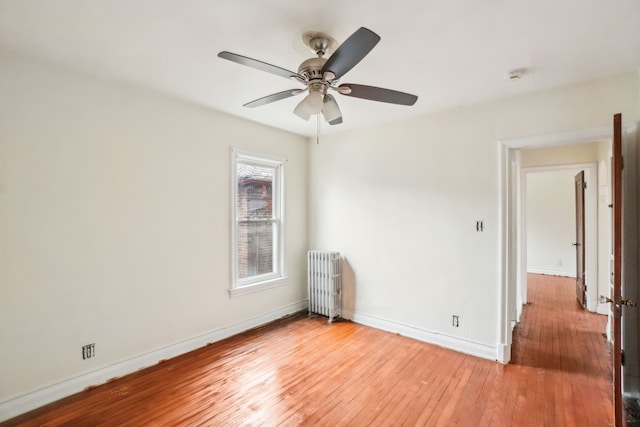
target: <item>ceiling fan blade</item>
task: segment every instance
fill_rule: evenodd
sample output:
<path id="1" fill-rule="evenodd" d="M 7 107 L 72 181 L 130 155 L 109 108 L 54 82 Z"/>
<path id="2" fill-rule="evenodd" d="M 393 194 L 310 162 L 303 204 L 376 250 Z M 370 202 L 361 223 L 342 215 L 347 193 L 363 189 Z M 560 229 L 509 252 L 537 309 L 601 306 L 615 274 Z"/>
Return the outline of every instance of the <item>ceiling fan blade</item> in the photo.
<path id="1" fill-rule="evenodd" d="M 304 89 L 291 89 L 269 95 L 244 104 L 243 106 L 247 107 L 252 108 L 264 105 L 293 96 L 297 95 L 304 92 Z"/>
<path id="2" fill-rule="evenodd" d="M 406 93 L 393 90 L 363 85 L 346 83 L 339 86 L 338 91 L 343 95 L 382 102 L 410 106 L 415 104 L 418 98 L 416 95 Z"/>
<path id="3" fill-rule="evenodd" d="M 243 65 L 280 76 L 288 79 L 293 78 L 304 80 L 304 78 L 297 73 L 280 67 L 247 57 L 226 51 L 218 52 L 218 57 Z"/>
<path id="4" fill-rule="evenodd" d="M 338 79 L 350 70 L 366 56 L 380 40 L 379 36 L 367 28 L 361 27 L 342 43 L 334 53 L 329 58 L 323 67 L 322 72 L 323 74 L 328 71 L 334 74 L 336 79 Z"/>

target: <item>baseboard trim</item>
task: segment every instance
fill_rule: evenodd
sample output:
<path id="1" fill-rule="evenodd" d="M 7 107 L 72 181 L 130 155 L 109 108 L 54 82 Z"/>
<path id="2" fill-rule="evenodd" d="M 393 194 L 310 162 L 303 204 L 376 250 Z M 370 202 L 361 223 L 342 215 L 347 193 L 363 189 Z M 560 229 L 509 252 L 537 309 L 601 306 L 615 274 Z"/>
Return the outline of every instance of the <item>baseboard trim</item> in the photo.
<path id="1" fill-rule="evenodd" d="M 414 326 L 368 314 L 343 309 L 343 316 L 351 320 L 356 323 L 382 330 L 394 333 L 456 351 L 489 360 L 498 360 L 497 347 L 424 329 L 419 327 Z"/>
<path id="2" fill-rule="evenodd" d="M 161 361 L 184 354 L 211 343 L 216 342 L 256 327 L 261 326 L 285 316 L 304 310 L 308 308 L 308 300 L 298 301 L 259 316 L 225 327 L 213 330 L 205 334 L 164 347 L 121 362 L 80 375 L 4 401 L 0 402 L 0 422 L 11 418 L 79 392 L 89 387 L 102 384 L 113 378 L 124 376 L 154 365 Z"/>
<path id="3" fill-rule="evenodd" d="M 503 364 L 507 364 L 510 362 L 511 356 L 511 345 L 503 344 L 499 344 L 497 347 L 497 361 Z"/>
<path id="4" fill-rule="evenodd" d="M 602 315 L 608 315 L 610 311 L 610 308 L 609 303 L 603 304 L 599 304 L 599 302 L 596 306 L 596 308 L 595 312 Z"/>
<path id="5" fill-rule="evenodd" d="M 556 276 L 569 277 L 574 278 L 576 277 L 575 272 L 572 272 L 564 270 L 556 270 L 550 269 L 534 268 L 531 267 L 527 268 L 527 273 L 540 274 Z"/>

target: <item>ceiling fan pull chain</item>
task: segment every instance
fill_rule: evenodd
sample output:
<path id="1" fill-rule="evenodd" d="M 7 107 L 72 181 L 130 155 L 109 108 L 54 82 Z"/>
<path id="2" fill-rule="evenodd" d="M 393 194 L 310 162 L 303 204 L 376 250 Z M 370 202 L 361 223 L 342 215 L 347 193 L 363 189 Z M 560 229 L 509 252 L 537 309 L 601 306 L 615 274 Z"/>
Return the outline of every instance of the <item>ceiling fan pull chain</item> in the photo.
<path id="1" fill-rule="evenodd" d="M 319 140 L 320 135 L 321 125 L 320 114 L 318 114 L 316 115 L 317 121 L 317 125 L 316 142 L 318 146 L 319 144 L 320 138 Z"/>

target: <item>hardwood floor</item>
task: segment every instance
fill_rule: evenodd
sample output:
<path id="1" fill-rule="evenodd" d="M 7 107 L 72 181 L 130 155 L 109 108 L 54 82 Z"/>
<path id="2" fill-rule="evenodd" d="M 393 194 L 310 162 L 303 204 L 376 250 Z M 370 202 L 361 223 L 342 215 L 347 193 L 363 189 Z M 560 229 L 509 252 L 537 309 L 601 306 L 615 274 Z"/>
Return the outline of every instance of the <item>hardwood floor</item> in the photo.
<path id="1" fill-rule="evenodd" d="M 506 366 L 348 322 L 329 324 L 323 319 L 297 315 L 217 343 L 57 402 L 8 421 L 1 425 L 150 426 L 243 426 L 248 425 L 283 426 L 314 425 L 341 426 L 612 426 L 612 384 L 608 348 L 604 335 L 606 317 L 579 310 L 575 301 L 574 280 L 550 276 L 529 275 L 529 303 L 524 309 L 522 321 L 514 330 L 513 363 Z"/>

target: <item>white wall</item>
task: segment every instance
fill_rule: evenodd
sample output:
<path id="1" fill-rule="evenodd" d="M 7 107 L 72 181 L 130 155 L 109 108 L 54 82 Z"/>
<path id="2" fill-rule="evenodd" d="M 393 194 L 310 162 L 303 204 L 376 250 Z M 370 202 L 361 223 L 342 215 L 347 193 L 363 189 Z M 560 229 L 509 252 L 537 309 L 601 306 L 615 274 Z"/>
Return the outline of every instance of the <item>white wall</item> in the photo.
<path id="1" fill-rule="evenodd" d="M 525 168 L 529 167 L 552 166 L 582 163 L 590 163 L 598 160 L 598 145 L 600 142 L 590 142 L 588 143 L 572 144 L 555 146 L 520 150 L 521 167 Z"/>
<path id="2" fill-rule="evenodd" d="M 345 310 L 357 321 L 400 332 L 485 357 L 495 357 L 497 350 L 499 277 L 498 170 L 498 140 L 526 136 L 543 135 L 611 125 L 613 113 L 622 111 L 626 120 L 638 121 L 638 74 L 634 72 L 599 81 L 478 105 L 464 107 L 400 122 L 323 138 L 319 145 L 313 145 L 311 151 L 310 241 L 313 248 L 342 251 L 348 264 L 345 280 Z M 476 233 L 476 220 L 485 220 L 485 233 Z M 452 327 L 452 314 L 461 316 L 460 328 Z"/>
<path id="3" fill-rule="evenodd" d="M 525 174 L 526 188 L 525 192 L 526 198 L 527 251 L 528 269 L 533 272 L 564 275 L 575 277 L 575 250 L 573 246 L 567 246 L 567 238 L 570 242 L 575 242 L 575 206 L 574 177 L 581 169 L 561 170 L 572 164 L 598 163 L 599 158 L 599 144 L 608 144 L 607 140 L 606 141 L 574 144 L 520 150 L 519 157 Z M 588 170 L 584 179 L 592 179 L 594 185 L 598 185 L 598 177 L 589 177 Z M 600 226 L 598 223 L 598 235 L 594 237 L 600 247 Z M 534 215 L 530 222 L 529 214 Z M 549 209 L 544 208 L 548 205 Z"/>
<path id="4" fill-rule="evenodd" d="M 346 258 L 346 310 L 356 319 L 486 357 L 496 350 L 498 275 L 498 139 L 610 125 L 612 113 L 622 111 L 626 120 L 638 121 L 638 74 L 631 73 L 599 81 L 420 117 L 400 123 L 329 136 L 310 149 L 302 138 L 149 92 L 0 51 L 0 416 L 11 398 L 64 383 L 185 341 L 191 342 L 297 307 L 305 298 L 305 252 L 308 247 L 342 251 Z M 226 294 L 229 283 L 229 151 L 231 146 L 287 157 L 288 239 L 289 285 L 232 299 Z M 83 361 L 80 357 L 80 345 L 96 342 L 97 357 Z M 460 315 L 460 328 L 451 327 L 451 314 Z M 476 220 L 484 220 L 485 232 L 475 232 Z"/>
<path id="5" fill-rule="evenodd" d="M 0 52 L 0 415 L 6 416 L 11 398 L 73 380 L 80 376 L 189 340 L 221 334 L 302 308 L 306 299 L 307 193 L 308 144 L 307 139 L 119 83 L 71 71 L 54 65 Z M 230 284 L 230 147 L 288 157 L 286 176 L 287 261 L 290 279 L 288 285 L 231 299 L 227 291 Z M 96 357 L 82 361 L 81 345 L 96 343 Z M 52 391 L 51 399 L 72 389 L 61 387 Z"/>
<path id="6" fill-rule="evenodd" d="M 570 244 L 576 240 L 574 176 L 581 170 L 577 169 L 559 170 L 527 174 L 526 181 L 527 268 L 529 272 L 536 272 L 544 274 L 552 274 L 572 277 L 576 277 L 576 248 Z"/>

